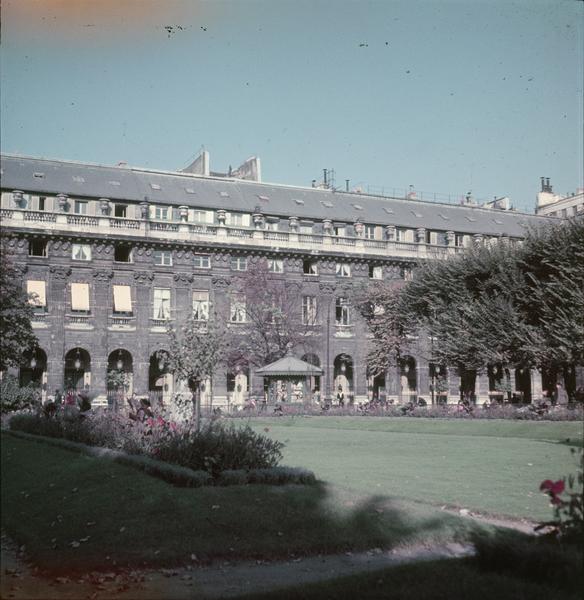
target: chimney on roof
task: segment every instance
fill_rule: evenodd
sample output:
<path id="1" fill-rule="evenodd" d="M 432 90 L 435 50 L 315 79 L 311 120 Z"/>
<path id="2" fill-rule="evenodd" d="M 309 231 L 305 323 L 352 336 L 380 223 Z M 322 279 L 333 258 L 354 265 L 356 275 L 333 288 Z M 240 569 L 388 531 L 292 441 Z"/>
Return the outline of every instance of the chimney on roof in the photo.
<path id="1" fill-rule="evenodd" d="M 327 168 L 323 169 L 323 180 L 324 188 L 326 188 L 328 187 L 327 182 Z"/>
<path id="2" fill-rule="evenodd" d="M 316 188 L 316 179 L 313 179 L 312 182 L 312 188 Z"/>
<path id="3" fill-rule="evenodd" d="M 348 179 L 345 180 L 346 186 L 346 192 L 349 192 L 349 184 L 350 180 Z"/>
<path id="4" fill-rule="evenodd" d="M 546 191 L 550 193 L 552 193 L 552 186 L 550 184 L 550 177 L 546 178 Z"/>

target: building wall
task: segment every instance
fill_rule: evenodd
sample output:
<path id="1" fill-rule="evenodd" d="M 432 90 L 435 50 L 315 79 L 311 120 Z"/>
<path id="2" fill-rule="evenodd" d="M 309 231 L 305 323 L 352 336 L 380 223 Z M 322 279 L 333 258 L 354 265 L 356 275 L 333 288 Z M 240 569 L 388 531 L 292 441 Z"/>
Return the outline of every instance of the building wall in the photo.
<path id="1" fill-rule="evenodd" d="M 304 294 L 318 297 L 320 320 L 313 333 L 316 354 L 325 373 L 321 380 L 321 392 L 335 392 L 335 359 L 340 355 L 351 357 L 353 377 L 350 392 L 356 402 L 365 401 L 374 394 L 367 377 L 368 334 L 355 309 L 351 309 L 351 325 L 335 325 L 335 299 L 370 281 L 370 267 L 381 267 L 383 279 L 404 279 L 420 259 L 441 259 L 453 255 L 472 244 L 495 243 L 502 239 L 497 235 L 444 230 L 422 219 L 416 226 L 370 224 L 369 233 L 361 220 L 336 215 L 334 219 L 312 219 L 309 233 L 297 217 L 277 217 L 256 207 L 253 213 L 205 206 L 168 206 L 167 214 L 159 214 L 156 203 L 49 194 L 32 187 L 18 192 L 5 187 L 1 196 L 3 235 L 24 280 L 46 281 L 47 311 L 36 316 L 33 324 L 42 350 L 47 354 L 46 386 L 49 393 L 65 385 L 65 356 L 81 347 L 90 358 L 91 366 L 84 380 L 101 401 L 105 401 L 108 360 L 114 360 L 120 350 L 132 356 L 133 392 L 140 394 L 150 391 L 149 371 L 153 355 L 167 346 L 166 323 L 153 318 L 154 288 L 171 289 L 171 322 L 177 324 L 192 311 L 192 291 L 207 289 L 218 319 L 228 323 L 229 332 L 237 336 L 242 326 L 229 322 L 229 294 L 238 273 L 231 270 L 231 257 L 283 259 L 285 281 L 298 283 Z M 390 368 L 385 375 L 386 398 L 402 402 L 410 399 L 409 388 L 429 401 L 431 395 L 427 348 L 413 352 L 412 370 L 405 375 L 403 365 Z M 113 314 L 113 285 L 131 286 L 132 316 Z M 89 313 L 81 314 L 71 311 L 71 283 L 89 283 Z M 228 401 L 226 368 L 222 368 L 213 380 L 213 402 L 219 405 Z M 74 260 L 73 252 L 75 244 L 87 244 L 91 250 L 91 261 Z M 460 392 L 460 376 L 451 372 L 449 400 L 457 402 Z M 476 389 L 478 401 L 488 400 L 488 380 L 479 375 Z M 155 265 L 154 253 L 163 250 L 172 254 L 172 266 Z M 304 275 L 302 262 L 308 258 L 318 263 L 318 275 Z M 250 393 L 263 394 L 263 382 L 250 372 Z M 115 261 L 116 247 L 131 249 L 131 262 Z M 197 268 L 194 258 L 202 253 L 210 256 L 210 268 Z M 30 256 L 31 243 L 46 244 L 45 256 Z M 351 265 L 351 277 L 341 277 L 336 271 L 337 262 Z M 468 221 L 476 228 L 475 212 L 469 212 Z M 75 356 L 69 355 L 69 368 Z M 117 214 L 125 206 L 123 217 Z"/>

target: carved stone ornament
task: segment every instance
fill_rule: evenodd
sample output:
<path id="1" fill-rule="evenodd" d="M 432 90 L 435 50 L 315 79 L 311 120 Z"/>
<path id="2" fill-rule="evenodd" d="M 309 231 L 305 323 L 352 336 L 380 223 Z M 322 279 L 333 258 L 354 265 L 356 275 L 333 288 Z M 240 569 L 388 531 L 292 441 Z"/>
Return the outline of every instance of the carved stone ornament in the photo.
<path id="1" fill-rule="evenodd" d="M 23 191 L 19 190 L 13 190 L 12 195 L 13 202 L 15 207 L 20 208 L 23 206 L 24 202 L 24 196 Z"/>
<path id="2" fill-rule="evenodd" d="M 182 222 L 186 223 L 188 218 L 188 206 L 184 205 L 180 205 L 178 211 L 179 209 L 179 214 L 181 221 Z"/>
<path id="3" fill-rule="evenodd" d="M 223 209 L 218 209 L 216 213 L 218 222 L 220 226 L 225 226 L 226 220 L 226 211 Z"/>
<path id="4" fill-rule="evenodd" d="M 67 210 L 69 202 L 68 201 L 68 196 L 63 193 L 59 193 L 61 194 L 57 194 L 59 208 L 63 213 Z"/>
<path id="5" fill-rule="evenodd" d="M 112 278 L 114 273 L 113 274 L 113 270 L 109 269 L 97 269 L 93 271 L 93 277 L 98 281 L 106 281 Z"/>
<path id="6" fill-rule="evenodd" d="M 222 289 L 226 288 L 231 285 L 231 281 L 230 278 L 224 277 L 216 276 L 212 278 L 212 280 L 213 286 L 217 288 Z"/>
<path id="7" fill-rule="evenodd" d="M 224 264 L 228 263 L 229 259 L 229 255 L 225 253 L 219 252 L 217 252 L 213 254 L 213 262 L 217 265 L 221 264 L 219 263 L 224 263 Z"/>
<path id="8" fill-rule="evenodd" d="M 109 199 L 105 198 L 100 198 L 99 203 L 100 201 L 100 206 L 101 214 L 105 216 L 109 214 L 110 208 L 110 204 Z"/>
<path id="9" fill-rule="evenodd" d="M 385 228 L 386 235 L 386 239 L 390 241 L 395 241 L 396 239 L 396 226 L 392 225 L 387 225 Z"/>
<path id="10" fill-rule="evenodd" d="M 62 279 L 62 280 L 66 279 L 70 275 L 72 271 L 70 267 L 58 265 L 51 265 L 49 268 L 50 273 L 52 274 L 53 278 L 58 279 Z"/>
<path id="11" fill-rule="evenodd" d="M 140 210 L 141 218 L 145 220 L 149 220 L 149 206 L 148 202 L 141 202 L 140 205 Z"/>
<path id="12" fill-rule="evenodd" d="M 302 288 L 303 282 L 299 281 L 286 281 L 285 283 L 285 287 L 289 290 L 297 292 Z"/>
<path id="13" fill-rule="evenodd" d="M 154 279 L 154 275 L 152 272 L 148 271 L 135 271 L 134 274 L 134 278 L 137 283 L 142 284 L 148 284 Z"/>
<path id="14" fill-rule="evenodd" d="M 336 284 L 331 282 L 320 282 L 319 284 L 319 288 L 322 294 L 332 294 L 335 292 L 336 288 Z"/>
<path id="15" fill-rule="evenodd" d="M 21 276 L 28 271 L 28 265 L 25 264 L 15 263 L 11 266 L 16 274 Z"/>
<path id="16" fill-rule="evenodd" d="M 297 232 L 299 227 L 299 221 L 298 217 L 290 217 L 289 220 L 289 228 L 291 232 Z"/>
<path id="17" fill-rule="evenodd" d="M 97 254 L 110 254 L 112 251 L 112 246 L 108 244 L 99 244 L 95 246 L 95 250 Z"/>
<path id="18" fill-rule="evenodd" d="M 194 280 L 194 275 L 191 273 L 175 273 L 174 276 L 174 281 L 184 283 L 192 283 Z"/>

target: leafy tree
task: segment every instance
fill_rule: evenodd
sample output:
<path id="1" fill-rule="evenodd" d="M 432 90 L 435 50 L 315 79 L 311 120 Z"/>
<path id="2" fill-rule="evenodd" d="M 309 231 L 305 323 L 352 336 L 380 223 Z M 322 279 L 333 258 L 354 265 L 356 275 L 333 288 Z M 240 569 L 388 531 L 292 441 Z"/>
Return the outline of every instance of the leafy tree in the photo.
<path id="1" fill-rule="evenodd" d="M 38 345 L 38 341 L 32 329 L 31 321 L 34 313 L 27 294 L 23 291 L 22 282 L 22 277 L 12 263 L 4 243 L 2 243 L 0 261 L 0 371 L 4 371 L 8 366 L 19 367 L 22 354 L 25 350 L 33 348 Z"/>
<path id="2" fill-rule="evenodd" d="M 301 310 L 302 304 L 302 286 L 298 283 L 275 278 L 268 268 L 267 261 L 263 258 L 238 277 L 234 287 L 236 292 L 244 295 L 246 300 L 246 320 L 238 328 L 238 336 L 232 347 L 229 361 L 231 365 L 246 365 L 263 366 L 281 358 L 289 351 L 300 349 L 302 353 L 307 352 L 315 346 L 310 334 L 314 327 L 311 323 L 303 323 Z"/>
<path id="3" fill-rule="evenodd" d="M 409 337 L 431 335 L 438 343 L 434 344 L 433 360 L 466 369 L 478 370 L 494 364 L 546 367 L 557 370 L 568 364 L 584 362 L 584 222 L 580 219 L 530 231 L 522 246 L 500 244 L 470 249 L 462 255 L 443 261 L 426 261 L 417 269 L 415 278 L 398 291 L 382 289 L 381 302 L 374 288 L 365 295 L 372 305 L 379 302 L 385 309 L 382 316 L 363 313 L 374 336 L 374 348 L 370 357 L 385 367 Z"/>
<path id="4" fill-rule="evenodd" d="M 357 291 L 353 300 L 354 307 L 364 319 L 373 335 L 374 341 L 368 356 L 368 366 L 371 373 L 375 375 L 383 372 L 391 364 L 399 360 L 403 350 L 407 344 L 406 335 L 410 328 L 405 315 L 397 309 L 403 282 L 383 282 L 379 281 Z"/>
<path id="5" fill-rule="evenodd" d="M 178 380 L 186 383 L 191 393 L 191 399 L 197 432 L 200 428 L 200 397 L 201 383 L 207 379 L 212 378 L 217 367 L 225 358 L 229 348 L 225 331 L 217 325 L 215 319 L 203 324 L 191 315 L 178 330 L 171 327 L 167 331 L 169 338 L 169 350 L 160 352 L 158 358 L 162 360 L 166 369 L 175 375 Z"/>

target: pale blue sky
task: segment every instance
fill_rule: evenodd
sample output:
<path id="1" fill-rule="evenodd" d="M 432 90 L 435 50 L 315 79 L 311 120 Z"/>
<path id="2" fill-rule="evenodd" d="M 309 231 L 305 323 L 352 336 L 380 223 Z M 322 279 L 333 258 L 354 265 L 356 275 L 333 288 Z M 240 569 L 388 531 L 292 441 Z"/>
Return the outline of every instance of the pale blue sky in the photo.
<path id="1" fill-rule="evenodd" d="M 549 176 L 556 192 L 565 193 L 583 186 L 583 88 L 584 4 L 578 1 L 496 0 L 372 2 L 272 0 L 218 2 L 126 0 L 2 0 L 1 145 L 4 152 L 113 164 L 125 160 L 132 165 L 166 169 L 181 168 L 204 145 L 211 155 L 211 169 L 222 171 L 254 155 L 261 156 L 264 181 L 301 185 L 322 177 L 322 168 L 335 168 L 337 186 L 350 178 L 352 187 L 414 188 L 459 196 L 471 189 L 477 198 L 509 195 L 518 208 L 532 212 L 540 176 Z"/>

